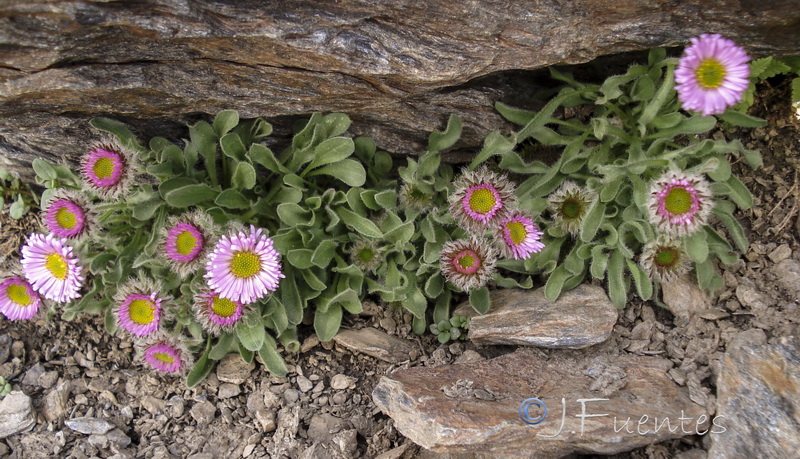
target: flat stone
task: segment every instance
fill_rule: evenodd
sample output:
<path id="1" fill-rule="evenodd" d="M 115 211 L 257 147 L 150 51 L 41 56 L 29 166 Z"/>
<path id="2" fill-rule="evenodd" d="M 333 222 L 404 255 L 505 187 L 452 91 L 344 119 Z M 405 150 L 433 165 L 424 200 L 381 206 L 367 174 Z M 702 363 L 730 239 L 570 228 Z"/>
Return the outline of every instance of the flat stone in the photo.
<path id="1" fill-rule="evenodd" d="M 102 435 L 116 427 L 106 420 L 94 417 L 80 417 L 78 418 L 71 419 L 64 421 L 65 425 L 74 431 L 89 435 L 93 434 L 98 435 Z"/>
<path id="2" fill-rule="evenodd" d="M 118 448 L 125 448 L 129 446 L 132 442 L 131 438 L 119 429 L 113 429 L 105 435 L 108 440 L 114 445 Z"/>
<path id="3" fill-rule="evenodd" d="M 409 353 L 415 348 L 410 341 L 395 337 L 377 329 L 371 327 L 367 327 L 359 330 L 342 330 L 332 339 L 338 344 L 354 352 L 366 354 L 390 363 L 400 363 L 409 360 Z"/>
<path id="4" fill-rule="evenodd" d="M 798 415 L 800 407 L 800 340 L 796 337 L 783 337 L 770 344 L 766 344 L 759 338 L 749 340 L 744 337 L 727 349 L 720 366 L 721 370 L 717 380 L 717 417 L 711 431 L 712 444 L 708 455 L 708 459 L 723 459 L 735 457 L 795 458 L 800 450 L 800 427 Z"/>
<path id="5" fill-rule="evenodd" d="M 356 378 L 352 377 L 342 374 L 337 374 L 332 377 L 330 383 L 331 388 L 335 390 L 343 390 L 355 387 L 355 383 L 359 380 Z"/>
<path id="6" fill-rule="evenodd" d="M 9 335 L 4 334 L 0 336 L 0 365 L 4 364 L 10 356 L 11 352 L 11 348 L 13 340 Z"/>
<path id="7" fill-rule="evenodd" d="M 770 269 L 770 272 L 775 279 L 777 284 L 781 287 L 796 300 L 800 300 L 800 262 L 793 259 L 784 259 Z"/>
<path id="8" fill-rule="evenodd" d="M 298 376 L 296 380 L 297 385 L 299 390 L 304 393 L 307 392 L 313 388 L 314 386 L 313 382 L 304 376 Z"/>
<path id="9" fill-rule="evenodd" d="M 42 413 L 47 421 L 57 421 L 64 418 L 67 413 L 67 407 L 72 385 L 68 381 L 64 381 L 51 390 L 45 395 L 42 409 Z"/>
<path id="10" fill-rule="evenodd" d="M 673 364 L 666 359 L 625 354 L 615 357 L 595 351 L 553 353 L 549 357 L 534 349 L 522 348 L 513 353 L 482 362 L 399 370 L 381 380 L 372 395 L 376 405 L 393 419 L 396 428 L 415 443 L 439 453 L 489 453 L 497 456 L 518 457 L 523 450 L 527 457 L 557 458 L 574 452 L 584 454 L 615 454 L 650 444 L 695 433 L 697 428 L 705 429 L 709 423 L 704 409 L 690 401 L 687 390 L 676 385 L 665 373 Z M 598 357 L 605 360 L 607 367 L 618 368 L 625 373 L 625 387 L 607 396 L 590 391 L 594 379 L 585 373 L 590 366 L 596 365 Z M 547 405 L 547 415 L 538 425 L 525 424 L 520 415 L 520 404 L 535 396 Z M 541 414 L 534 406 L 527 409 L 529 421 Z"/>
<path id="11" fill-rule="evenodd" d="M 0 440 L 15 434 L 28 431 L 34 426 L 36 422 L 31 399 L 27 395 L 20 391 L 12 391 L 4 397 L 0 403 Z"/>
<path id="12" fill-rule="evenodd" d="M 218 392 L 218 396 L 219 400 L 231 398 L 239 395 L 242 392 L 238 384 L 225 383 L 220 385 Z"/>
<path id="13" fill-rule="evenodd" d="M 219 381 L 235 384 L 242 384 L 248 380 L 252 371 L 256 367 L 253 362 L 250 363 L 244 362 L 239 354 L 234 353 L 226 355 L 217 366 L 216 374 Z"/>
<path id="14" fill-rule="evenodd" d="M 145 395 L 141 400 L 141 407 L 147 411 L 154 416 L 164 413 L 167 407 L 167 402 L 159 398 L 155 397 L 151 395 Z"/>
<path id="15" fill-rule="evenodd" d="M 203 401 L 198 403 L 197 403 L 190 409 L 190 413 L 197 423 L 202 426 L 206 425 L 210 423 L 215 419 L 216 409 L 215 405 L 207 401 Z"/>
<path id="16" fill-rule="evenodd" d="M 399 459 L 405 453 L 409 446 L 409 442 L 375 456 L 375 459 Z"/>
<path id="17" fill-rule="evenodd" d="M 487 314 L 477 315 L 471 307 L 459 307 L 456 315 L 472 315 L 468 337 L 477 345 L 500 345 L 504 344 L 534 346 L 552 348 L 564 348 L 579 349 L 600 343 L 608 339 L 618 318 L 618 312 L 607 296 L 603 288 L 584 284 L 565 292 L 554 302 L 548 301 L 544 295 L 544 290 L 500 289 L 491 292 L 491 308 Z"/>
<path id="18" fill-rule="evenodd" d="M 790 258 L 792 254 L 792 250 L 788 244 L 781 244 L 768 254 L 768 256 L 774 263 L 778 263 L 786 259 Z"/>
<path id="19" fill-rule="evenodd" d="M 675 317 L 675 323 L 680 326 L 688 324 L 690 318 L 699 312 L 709 310 L 712 306 L 712 302 L 707 293 L 699 287 L 692 277 L 682 276 L 670 282 L 661 283 L 661 288 L 663 301 L 666 306 Z"/>
<path id="20" fill-rule="evenodd" d="M 45 372 L 44 368 L 41 363 L 37 363 L 29 368 L 26 372 L 22 380 L 22 384 L 26 385 L 35 386 L 39 386 L 39 377 L 43 375 Z"/>

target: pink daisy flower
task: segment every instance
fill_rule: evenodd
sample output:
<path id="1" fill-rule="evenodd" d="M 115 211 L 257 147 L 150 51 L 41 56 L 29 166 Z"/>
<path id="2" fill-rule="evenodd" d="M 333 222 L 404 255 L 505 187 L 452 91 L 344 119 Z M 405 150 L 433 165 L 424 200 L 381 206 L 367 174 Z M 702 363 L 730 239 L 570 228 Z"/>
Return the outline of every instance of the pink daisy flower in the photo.
<path id="1" fill-rule="evenodd" d="M 116 140 L 107 140 L 92 147 L 82 161 L 82 173 L 86 186 L 103 198 L 115 198 L 127 192 L 132 178 L 132 154 Z"/>
<path id="2" fill-rule="evenodd" d="M 85 235 L 96 222 L 95 216 L 87 199 L 80 193 L 62 188 L 56 192 L 43 211 L 43 220 L 52 234 L 67 239 Z"/>
<path id="3" fill-rule="evenodd" d="M 65 240 L 52 234 L 45 235 L 32 234 L 22 249 L 22 267 L 25 277 L 32 285 L 34 290 L 45 298 L 56 302 L 63 303 L 81 297 L 79 292 L 85 278 L 80 275 L 81 267 L 73 254 L 72 249 Z"/>
<path id="4" fill-rule="evenodd" d="M 540 252 L 544 248 L 544 244 L 540 241 L 543 234 L 539 229 L 532 219 L 518 212 L 516 212 L 501 221 L 499 231 L 503 244 L 501 245 L 504 256 L 508 258 L 519 259 L 525 259 L 529 258 L 531 254 Z"/>
<path id="5" fill-rule="evenodd" d="M 462 291 L 466 292 L 483 286 L 491 279 L 494 272 L 496 257 L 493 249 L 477 238 L 472 238 L 446 242 L 443 246 L 440 253 L 440 269 L 445 278 Z"/>
<path id="6" fill-rule="evenodd" d="M 719 114 L 742 100 L 742 96 L 749 85 L 749 55 L 732 41 L 717 34 L 704 34 L 697 38 L 691 38 L 692 45 L 686 49 L 675 71 L 676 90 L 682 106 L 685 110 L 701 112 L 704 116 Z"/>
<path id="7" fill-rule="evenodd" d="M 507 215 L 509 209 L 515 205 L 517 200 L 514 194 L 514 187 L 506 177 L 490 171 L 485 166 L 475 171 L 465 170 L 459 178 L 454 182 L 455 192 L 449 197 L 450 205 L 450 210 L 455 218 L 466 228 L 470 231 L 481 231 L 491 227 Z"/>
<path id="8" fill-rule="evenodd" d="M 198 322 L 202 325 L 205 330 L 214 335 L 218 335 L 221 331 L 231 332 L 241 320 L 244 317 L 250 312 L 251 308 L 244 306 L 240 302 L 223 298 L 214 292 L 206 292 L 199 295 L 195 298 L 195 311 Z"/>
<path id="9" fill-rule="evenodd" d="M 285 277 L 281 270 L 280 255 L 274 248 L 272 239 L 265 234 L 262 229 L 251 225 L 248 232 L 241 230 L 222 237 L 209 255 L 205 275 L 209 288 L 218 293 L 220 297 L 246 304 L 262 298 L 278 288 L 279 280 Z"/>
<path id="10" fill-rule="evenodd" d="M 159 295 L 160 286 L 147 278 L 140 277 L 131 280 L 123 286 L 119 288 L 114 298 L 116 306 L 115 313 L 118 325 L 136 337 L 145 337 L 150 336 L 158 330 L 162 313 L 162 303 L 167 300 Z"/>
<path id="11" fill-rule="evenodd" d="M 203 250 L 205 239 L 201 231 L 193 225 L 188 223 L 180 223 L 168 230 L 166 241 L 166 252 L 168 257 L 174 261 L 183 263 L 192 261 L 196 259 Z"/>
<path id="12" fill-rule="evenodd" d="M 30 284 L 21 277 L 12 277 L 0 282 L 0 313 L 10 320 L 28 320 L 35 316 L 43 302 Z"/>
<path id="13" fill-rule="evenodd" d="M 679 237 L 687 236 L 693 233 L 701 226 L 705 224 L 711 212 L 713 205 L 710 188 L 707 182 L 700 176 L 693 174 L 673 171 L 665 173 L 651 184 L 648 206 L 650 211 L 650 222 L 660 232 Z"/>
<path id="14" fill-rule="evenodd" d="M 150 366 L 159 371 L 172 374 L 181 372 L 188 367 L 188 350 L 180 346 L 165 340 L 156 342 L 146 347 L 143 354 L 145 360 Z"/>
<path id="15" fill-rule="evenodd" d="M 162 239 L 164 243 L 162 257 L 166 259 L 171 269 L 185 279 L 202 265 L 204 256 L 218 230 L 211 217 L 199 210 L 177 216 L 170 216 L 167 221 L 167 225 L 162 229 Z"/>

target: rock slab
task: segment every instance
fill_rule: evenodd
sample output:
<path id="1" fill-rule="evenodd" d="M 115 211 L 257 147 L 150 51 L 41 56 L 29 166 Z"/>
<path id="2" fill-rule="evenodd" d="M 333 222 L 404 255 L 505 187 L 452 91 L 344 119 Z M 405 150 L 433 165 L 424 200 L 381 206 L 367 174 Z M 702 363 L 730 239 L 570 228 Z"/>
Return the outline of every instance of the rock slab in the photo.
<path id="1" fill-rule="evenodd" d="M 35 425 L 35 418 L 31 398 L 20 391 L 12 391 L 4 397 L 0 403 L 0 440 L 14 434 L 27 431 Z"/>
<path id="2" fill-rule="evenodd" d="M 387 333 L 371 327 L 368 327 L 357 330 L 342 330 L 332 339 L 338 344 L 355 352 L 362 353 L 372 356 L 390 363 L 400 363 L 409 359 L 409 354 L 414 348 L 410 342 L 387 334 Z"/>
<path id="3" fill-rule="evenodd" d="M 544 295 L 544 290 L 499 289 L 491 292 L 491 310 L 486 315 L 475 315 L 474 310 L 460 307 L 456 314 L 462 313 L 472 315 L 468 337 L 477 345 L 494 345 L 503 344 L 533 346 L 549 348 L 560 348 L 581 349 L 607 340 L 618 318 L 618 312 L 601 287 L 588 285 L 580 285 L 574 289 L 564 292 L 555 303 L 547 300 Z"/>
<path id="4" fill-rule="evenodd" d="M 722 360 L 721 371 L 717 380 L 717 427 L 711 432 L 720 431 L 712 436 L 712 446 L 709 451 L 708 459 L 722 459 L 734 457 L 759 457 L 781 459 L 796 458 L 800 449 L 800 340 L 796 337 L 784 337 L 771 344 L 740 340 L 726 352 Z"/>
<path id="5" fill-rule="evenodd" d="M 536 349 L 522 348 L 513 353 L 482 362 L 433 368 L 414 368 L 397 371 L 381 380 L 373 392 L 373 400 L 382 411 L 392 417 L 398 430 L 417 444 L 440 453 L 490 453 L 497 457 L 557 458 L 572 453 L 615 454 L 649 444 L 706 430 L 709 422 L 704 409 L 690 401 L 687 391 L 670 380 L 666 374 L 672 363 L 662 358 L 626 355 L 614 357 L 598 352 L 558 352 L 548 357 Z M 622 389 L 605 396 L 590 390 L 596 376 L 586 369 L 597 368 L 601 359 L 607 367 L 619 368 L 628 380 Z M 535 397 L 546 404 L 547 414 L 540 424 L 530 425 L 523 421 L 520 411 L 522 402 Z M 528 409 L 526 418 L 531 421 L 542 413 L 534 406 Z"/>

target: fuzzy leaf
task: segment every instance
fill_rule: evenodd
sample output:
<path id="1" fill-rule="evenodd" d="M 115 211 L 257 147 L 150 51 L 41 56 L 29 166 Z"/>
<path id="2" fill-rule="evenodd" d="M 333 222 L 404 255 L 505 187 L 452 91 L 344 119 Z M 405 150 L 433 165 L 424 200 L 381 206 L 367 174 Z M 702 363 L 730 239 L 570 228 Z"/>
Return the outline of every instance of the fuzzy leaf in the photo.
<path id="1" fill-rule="evenodd" d="M 375 238 L 380 238 L 384 235 L 377 226 L 372 221 L 353 212 L 345 208 L 339 208 L 337 211 L 342 220 L 346 225 L 351 227 L 364 236 Z"/>
<path id="2" fill-rule="evenodd" d="M 643 300 L 649 300 L 653 293 L 653 285 L 651 280 L 641 267 L 629 259 L 626 259 L 628 269 L 632 276 L 639 296 Z"/>
<path id="3" fill-rule="evenodd" d="M 622 309 L 625 305 L 627 301 L 627 293 L 624 278 L 623 268 L 624 268 L 623 256 L 619 250 L 614 250 L 612 253 L 608 263 L 608 280 L 609 296 L 612 302 L 618 309 Z"/>
<path id="4" fill-rule="evenodd" d="M 219 194 L 215 200 L 215 204 L 230 209 L 247 209 L 251 207 L 250 201 L 236 189 L 231 188 L 225 190 Z"/>
<path id="5" fill-rule="evenodd" d="M 450 115 L 445 131 L 434 131 L 429 135 L 428 144 L 428 152 L 438 152 L 452 146 L 460 138 L 462 130 L 462 123 L 460 118 L 456 115 Z"/>
<path id="6" fill-rule="evenodd" d="M 45 181 L 54 180 L 58 178 L 58 175 L 54 166 L 47 161 L 40 158 L 35 158 L 32 162 L 32 166 L 38 177 Z"/>
<path id="7" fill-rule="evenodd" d="M 708 259 L 709 247 L 706 239 L 706 235 L 704 231 L 697 231 L 684 240 L 686 253 L 696 262 L 701 263 Z"/>
<path id="8" fill-rule="evenodd" d="M 602 223 L 606 205 L 598 200 L 596 199 L 591 205 L 581 226 L 580 233 L 580 237 L 583 242 L 591 242 L 594 238 L 601 223 Z"/>
<path id="9" fill-rule="evenodd" d="M 251 189 L 255 187 L 256 183 L 256 172 L 253 166 L 246 162 L 239 162 L 236 166 L 231 179 L 231 184 L 234 188 L 243 189 Z"/>
<path id="10" fill-rule="evenodd" d="M 491 305 L 490 296 L 489 292 L 487 287 L 480 287 L 480 288 L 473 290 L 469 293 L 469 301 L 471 306 L 480 314 L 486 314 L 489 310 Z"/>
<path id="11" fill-rule="evenodd" d="M 240 161 L 244 161 L 246 156 L 247 151 L 245 146 L 240 137 L 235 133 L 227 133 L 219 141 L 222 151 L 228 157 Z"/>
<path id="12" fill-rule="evenodd" d="M 310 268 L 315 265 L 311 262 L 314 252 L 309 249 L 293 249 L 288 252 L 286 256 L 288 262 L 297 268 L 302 269 L 306 269 Z"/>
<path id="13" fill-rule="evenodd" d="M 718 118 L 735 126 L 751 128 L 763 127 L 767 125 L 767 121 L 763 119 L 738 112 L 729 110 L 721 114 L 717 115 Z"/>
<path id="14" fill-rule="evenodd" d="M 233 110 L 224 110 L 217 113 L 213 122 L 213 128 L 218 137 L 223 137 L 239 123 L 239 116 L 237 112 Z"/>
<path id="15" fill-rule="evenodd" d="M 366 172 L 361 163 L 351 159 L 344 159 L 344 160 L 315 169 L 308 174 L 308 177 L 323 175 L 328 175 L 337 179 L 352 187 L 361 187 L 366 181 Z"/>
<path id="16" fill-rule="evenodd" d="M 263 345 L 258 351 L 259 356 L 269 371 L 273 374 L 279 377 L 283 377 L 288 374 L 288 370 L 283 359 L 277 351 L 277 347 L 272 337 L 268 336 Z"/>
<path id="17" fill-rule="evenodd" d="M 194 387 L 205 379 L 214 367 L 214 361 L 209 359 L 210 345 L 210 340 L 208 340 L 205 351 L 192 368 L 187 375 L 186 384 L 188 388 Z"/>
<path id="18" fill-rule="evenodd" d="M 218 191 L 205 184 L 196 184 L 192 185 L 188 185 L 177 188 L 165 194 L 164 199 L 170 206 L 182 208 L 191 206 L 206 201 L 213 199 L 218 195 Z"/>
<path id="19" fill-rule="evenodd" d="M 329 341 L 338 333 L 341 324 L 342 314 L 342 307 L 338 305 L 333 305 L 324 312 L 318 308 L 315 313 L 314 320 L 314 329 L 319 339 L 324 342 Z"/>
<path id="20" fill-rule="evenodd" d="M 126 126 L 119 122 L 108 118 L 98 117 L 99 118 L 94 118 L 90 121 L 90 125 L 96 129 L 109 133 L 115 136 L 123 142 L 141 149 L 141 145 L 139 145 L 135 137 L 132 133 Z"/>
<path id="21" fill-rule="evenodd" d="M 236 333 L 242 346 L 246 349 L 254 352 L 260 350 L 264 343 L 266 332 L 263 324 L 259 321 L 251 325 L 246 321 L 242 321 L 236 328 Z"/>
<path id="22" fill-rule="evenodd" d="M 306 170 L 311 170 L 324 165 L 335 163 L 349 157 L 354 152 L 355 146 L 352 139 L 343 137 L 334 137 L 324 141 L 317 146 L 314 151 L 314 158 L 308 166 Z"/>
<path id="23" fill-rule="evenodd" d="M 548 301 L 556 301 L 561 293 L 565 282 L 572 274 L 562 265 L 556 268 L 549 276 L 545 285 L 544 292 L 545 296 Z"/>
<path id="24" fill-rule="evenodd" d="M 793 79 L 791 83 L 791 99 L 792 103 L 796 103 L 800 102 L 800 77 Z"/>
<path id="25" fill-rule="evenodd" d="M 252 144 L 247 154 L 250 160 L 259 164 L 260 164 L 272 172 L 283 174 L 287 174 L 291 172 L 278 161 L 271 150 L 265 146 L 258 144 Z"/>

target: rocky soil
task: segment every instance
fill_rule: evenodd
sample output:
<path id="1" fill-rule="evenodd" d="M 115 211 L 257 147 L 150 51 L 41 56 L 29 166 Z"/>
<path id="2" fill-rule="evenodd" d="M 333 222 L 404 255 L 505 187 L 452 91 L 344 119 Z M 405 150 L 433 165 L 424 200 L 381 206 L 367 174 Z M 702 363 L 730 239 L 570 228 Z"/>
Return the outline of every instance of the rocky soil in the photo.
<path id="1" fill-rule="evenodd" d="M 222 457 L 325 458 L 460 458 L 524 456 L 520 451 L 508 452 L 510 438 L 529 435 L 515 410 L 532 381 L 546 373 L 564 385 L 548 389 L 553 394 L 584 383 L 590 390 L 585 394 L 635 404 L 656 392 L 673 397 L 657 402 L 699 416 L 723 415 L 727 433 L 648 438 L 628 452 L 589 447 L 573 434 L 551 454 L 578 452 L 615 453 L 617 458 L 728 458 L 755 451 L 758 457 L 788 457 L 786 451 L 797 452 L 798 432 L 787 427 L 796 424 L 800 378 L 798 352 L 800 285 L 800 123 L 791 116 L 786 82 L 765 88 L 754 112 L 770 121 L 766 128 L 715 133 L 741 139 L 747 147 L 762 150 L 766 167 L 753 172 L 740 163 L 734 166 L 756 198 L 752 209 L 738 214 L 752 243 L 749 252 L 734 266 L 720 266 L 726 284 L 717 298 L 710 298 L 687 283 L 663 292 L 666 306 L 633 300 L 620 314 L 605 342 L 591 346 L 595 339 L 576 332 L 570 339 L 583 350 L 543 349 L 518 351 L 510 344 L 478 346 L 468 341 L 440 345 L 433 336 L 414 336 L 409 314 L 367 302 L 362 315 L 345 318 L 346 331 L 330 343 L 319 343 L 310 327 L 300 331 L 304 339 L 299 353 L 286 356 L 290 371 L 286 379 L 269 375 L 261 365 L 246 365 L 236 356 L 228 356 L 201 386 L 187 390 L 181 380 L 159 376 L 144 367 L 127 339 L 105 334 L 100 317 L 83 317 L 71 323 L 56 319 L 22 323 L 0 322 L 0 373 L 15 389 L 0 402 L 0 456 L 16 458 L 57 457 L 187 457 L 195 459 Z M 400 433 L 416 422 L 430 434 L 455 403 L 461 410 L 475 409 L 473 416 L 451 422 L 473 421 L 505 412 L 502 424 L 518 434 L 503 432 L 496 453 L 436 444 L 438 454 L 422 449 Z M 410 411 L 396 421 L 383 413 L 401 383 L 412 404 L 420 391 L 436 395 L 444 404 L 439 412 Z M 11 224 L 5 208 L 2 214 L 3 242 L 35 225 L 30 220 Z M 607 336 L 601 316 L 592 318 L 588 332 Z M 478 429 L 459 433 L 462 443 L 488 433 Z M 499 380 L 505 371 L 528 364 L 514 379 Z M 552 337 L 552 322 L 540 323 L 542 341 Z M 441 384 L 425 379 L 438 374 Z M 547 367 L 552 362 L 573 367 Z M 552 405 L 556 420 L 561 407 Z M 582 322 L 573 316 L 570 325 Z"/>

